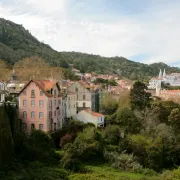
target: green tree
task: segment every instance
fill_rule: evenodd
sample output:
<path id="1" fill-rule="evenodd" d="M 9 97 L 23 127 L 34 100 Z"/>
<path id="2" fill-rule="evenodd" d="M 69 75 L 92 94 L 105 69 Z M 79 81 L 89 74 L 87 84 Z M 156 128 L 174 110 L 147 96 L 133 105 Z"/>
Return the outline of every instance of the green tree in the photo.
<path id="1" fill-rule="evenodd" d="M 118 145 L 121 138 L 121 135 L 119 126 L 115 125 L 109 125 L 105 128 L 104 133 L 104 138 L 106 143 L 109 144 L 114 145 Z"/>
<path id="2" fill-rule="evenodd" d="M 116 123 L 123 127 L 124 127 L 125 131 L 128 133 L 136 133 L 140 131 L 141 124 L 139 120 L 137 119 L 132 110 L 128 108 L 123 108 L 125 109 L 121 109 L 117 111 L 116 116 Z"/>
<path id="3" fill-rule="evenodd" d="M 168 118 L 169 121 L 171 125 L 175 130 L 178 134 L 179 133 L 180 127 L 180 110 L 177 108 L 173 108 L 175 109 L 172 109 L 171 113 Z"/>
<path id="4" fill-rule="evenodd" d="M 105 94 L 104 96 L 100 101 L 100 108 L 102 112 L 103 110 L 103 113 L 107 115 L 111 115 L 115 113 L 118 107 L 118 103 L 116 99 L 115 99 L 109 94 Z"/>
<path id="5" fill-rule="evenodd" d="M 131 88 L 130 96 L 132 109 L 137 109 L 141 111 L 145 109 L 148 105 L 149 107 L 150 102 L 150 98 L 151 94 L 147 92 L 146 93 L 147 87 L 144 83 L 138 81 L 136 82 L 135 82 L 132 89 Z"/>
<path id="6" fill-rule="evenodd" d="M 14 156 L 13 147 L 13 141 L 12 137 L 11 130 L 8 117 L 3 108 L 1 106 L 0 111 L 0 168 L 4 168 L 12 164 L 13 156 Z"/>

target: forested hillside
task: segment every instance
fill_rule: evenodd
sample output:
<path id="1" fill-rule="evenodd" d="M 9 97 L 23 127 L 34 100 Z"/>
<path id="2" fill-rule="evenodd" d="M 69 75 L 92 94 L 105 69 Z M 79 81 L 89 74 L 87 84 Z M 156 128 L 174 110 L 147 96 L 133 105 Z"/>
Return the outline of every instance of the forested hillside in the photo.
<path id="1" fill-rule="evenodd" d="M 46 60 L 50 65 L 55 66 L 60 66 L 68 69 L 68 63 L 73 63 L 75 68 L 79 69 L 83 72 L 91 72 L 93 71 L 97 73 L 107 73 L 112 74 L 117 73 L 122 76 L 131 79 L 139 79 L 143 80 L 151 77 L 158 74 L 160 68 L 166 68 L 167 72 L 180 72 L 179 68 L 170 67 L 163 63 L 159 63 L 148 65 L 131 61 L 123 57 L 116 57 L 108 58 L 95 55 L 88 54 L 76 52 L 58 52 L 52 49 L 50 46 L 38 41 L 36 38 L 31 35 L 29 31 L 25 29 L 22 25 L 19 25 L 7 20 L 0 18 L 0 59 L 2 59 L 7 63 L 12 65 L 16 62 L 26 57 L 39 56 Z"/>

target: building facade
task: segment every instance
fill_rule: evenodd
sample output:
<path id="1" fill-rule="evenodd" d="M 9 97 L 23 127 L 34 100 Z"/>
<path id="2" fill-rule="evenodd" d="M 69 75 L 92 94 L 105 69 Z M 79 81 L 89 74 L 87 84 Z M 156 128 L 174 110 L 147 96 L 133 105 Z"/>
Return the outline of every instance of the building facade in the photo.
<path id="1" fill-rule="evenodd" d="M 61 90 L 59 86 L 56 82 L 49 80 L 30 80 L 20 92 L 19 95 L 19 115 L 23 122 L 23 129 L 28 132 L 31 132 L 32 129 L 39 129 L 43 131 L 48 132 L 55 131 L 62 128 L 62 99 Z"/>
<path id="2" fill-rule="evenodd" d="M 6 84 L 5 82 L 1 81 L 0 82 L 0 103 L 1 103 L 5 102 L 5 95 L 7 91 Z M 0 104 L 0 105 L 1 105 L 2 104 Z"/>
<path id="3" fill-rule="evenodd" d="M 163 72 L 160 69 L 159 76 L 157 77 L 153 77 L 149 82 L 148 89 L 156 89 L 157 82 L 158 84 L 160 80 L 161 82 L 162 83 L 169 86 L 180 86 L 180 73 L 176 73 L 166 74 L 165 68 Z"/>
<path id="4" fill-rule="evenodd" d="M 90 109 L 88 109 L 80 111 L 76 116 L 76 119 L 85 123 L 92 123 L 97 127 L 104 127 L 104 115 L 96 112 L 91 111 Z"/>
<path id="5" fill-rule="evenodd" d="M 90 109 L 94 110 L 95 106 L 95 102 L 97 105 L 98 103 L 96 103 L 96 96 L 97 98 L 96 93 L 96 91 L 95 91 L 93 86 L 84 82 L 79 81 L 74 83 L 68 87 L 67 92 L 70 92 L 76 95 L 76 105 L 77 113 L 82 110 L 85 109 L 89 108 Z"/>
<path id="6" fill-rule="evenodd" d="M 77 98 L 76 100 L 77 97 L 75 93 L 68 92 L 67 95 L 66 110 L 67 114 L 67 118 L 72 118 L 76 115 L 77 111 L 77 106 L 76 108 L 77 104 Z"/>

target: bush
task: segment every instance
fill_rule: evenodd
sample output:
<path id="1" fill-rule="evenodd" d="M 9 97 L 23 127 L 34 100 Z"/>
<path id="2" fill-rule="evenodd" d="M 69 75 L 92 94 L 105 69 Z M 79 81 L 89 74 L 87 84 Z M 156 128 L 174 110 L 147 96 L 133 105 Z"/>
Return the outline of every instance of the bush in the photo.
<path id="1" fill-rule="evenodd" d="M 65 134 L 62 138 L 61 136 L 60 145 L 62 147 L 64 147 L 67 143 L 71 143 L 72 141 L 72 135 L 70 134 Z"/>
<path id="2" fill-rule="evenodd" d="M 104 157 L 105 155 L 106 160 L 108 160 L 111 165 L 112 163 L 112 166 L 120 170 L 126 171 L 137 172 L 141 171 L 142 170 L 142 166 L 137 162 L 135 157 L 131 154 L 130 155 L 128 154 L 123 153 L 119 154 L 116 152 L 105 152 Z"/>
<path id="3" fill-rule="evenodd" d="M 49 150 L 55 147 L 54 146 L 52 139 L 49 135 L 44 132 L 40 130 L 33 130 L 32 133 L 31 133 L 29 138 L 30 142 L 31 145 L 36 148 L 43 151 Z"/>
<path id="4" fill-rule="evenodd" d="M 106 143 L 109 144 L 114 145 L 118 145 L 119 141 L 121 137 L 120 134 L 120 130 L 118 126 L 116 125 L 109 125 L 105 128 L 104 133 L 104 138 Z"/>

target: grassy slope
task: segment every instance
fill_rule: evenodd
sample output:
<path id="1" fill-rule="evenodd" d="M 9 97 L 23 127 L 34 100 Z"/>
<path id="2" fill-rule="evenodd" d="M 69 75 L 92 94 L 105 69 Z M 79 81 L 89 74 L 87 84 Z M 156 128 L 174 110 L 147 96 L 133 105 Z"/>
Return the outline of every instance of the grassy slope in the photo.
<path id="1" fill-rule="evenodd" d="M 87 173 L 76 173 L 69 176 L 69 179 L 74 180 L 158 180 L 158 177 L 145 177 L 145 176 L 141 174 L 137 174 L 126 172 L 121 172 L 113 168 L 108 166 L 109 165 L 104 165 L 100 166 L 86 166 L 87 169 L 91 171 Z"/>

